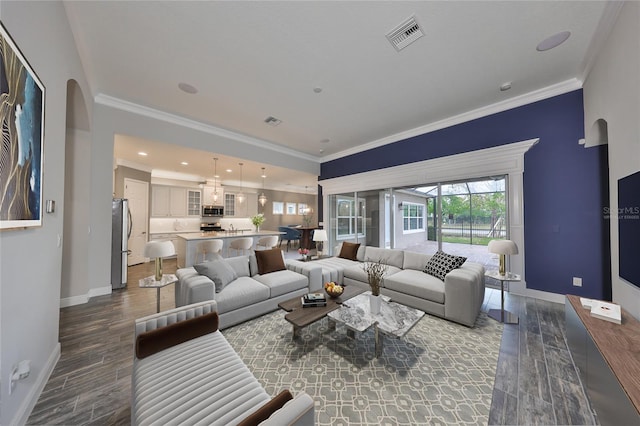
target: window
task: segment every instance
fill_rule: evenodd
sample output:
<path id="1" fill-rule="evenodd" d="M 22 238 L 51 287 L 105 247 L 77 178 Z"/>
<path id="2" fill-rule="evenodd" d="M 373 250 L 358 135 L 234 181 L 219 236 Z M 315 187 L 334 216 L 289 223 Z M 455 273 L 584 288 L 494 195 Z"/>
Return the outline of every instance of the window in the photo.
<path id="1" fill-rule="evenodd" d="M 271 204 L 273 204 L 273 209 L 272 213 L 275 215 L 282 215 L 284 212 L 284 203 L 282 202 L 277 202 L 275 201 Z"/>
<path id="2" fill-rule="evenodd" d="M 363 218 L 365 201 L 361 199 L 358 200 L 358 207 L 356 210 L 356 203 L 354 199 L 342 198 L 337 198 L 336 202 L 337 212 L 336 218 L 337 220 L 337 239 L 346 239 L 355 237 L 357 232 L 358 236 L 364 236 L 364 222 Z"/>
<path id="3" fill-rule="evenodd" d="M 404 232 L 424 232 L 424 205 L 406 202 L 403 202 L 403 228 Z"/>
<path id="4" fill-rule="evenodd" d="M 289 215 L 295 215 L 296 213 L 296 203 L 286 203 L 286 214 Z"/>

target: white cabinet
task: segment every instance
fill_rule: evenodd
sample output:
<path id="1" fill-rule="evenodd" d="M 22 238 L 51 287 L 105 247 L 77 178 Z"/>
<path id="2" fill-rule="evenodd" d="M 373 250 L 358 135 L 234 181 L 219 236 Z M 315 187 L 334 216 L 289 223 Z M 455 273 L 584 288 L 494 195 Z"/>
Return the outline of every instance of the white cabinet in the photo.
<path id="1" fill-rule="evenodd" d="M 187 216 L 187 189 L 185 188 L 156 185 L 152 185 L 152 197 L 151 216 L 156 217 L 183 217 Z"/>
<path id="2" fill-rule="evenodd" d="M 242 218 L 255 216 L 258 212 L 258 193 L 245 193 L 245 198 L 241 204 L 238 200 L 237 195 L 238 194 L 227 191 L 225 194 L 225 198 L 224 207 L 225 207 L 224 214 L 225 217 L 235 217 Z"/>
<path id="3" fill-rule="evenodd" d="M 202 194 L 200 190 L 196 190 L 188 189 L 187 192 L 187 212 L 188 216 L 201 216 L 201 208 L 202 204 L 201 202 Z"/>
<path id="4" fill-rule="evenodd" d="M 218 187 L 210 186 L 205 186 L 203 190 L 203 205 L 214 205 L 218 206 L 220 205 L 224 205 L 224 190 L 222 186 L 216 186 Z M 218 197 L 217 200 L 214 200 L 214 193 L 216 192 L 216 188 Z"/>

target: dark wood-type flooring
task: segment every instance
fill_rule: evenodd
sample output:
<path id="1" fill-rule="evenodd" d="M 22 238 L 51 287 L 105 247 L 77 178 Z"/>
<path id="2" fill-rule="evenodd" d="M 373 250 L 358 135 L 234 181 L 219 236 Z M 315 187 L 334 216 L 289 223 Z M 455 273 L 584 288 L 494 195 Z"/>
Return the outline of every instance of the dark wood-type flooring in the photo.
<path id="1" fill-rule="evenodd" d="M 33 425 L 109 425 L 130 425 L 130 377 L 132 365 L 133 320 L 156 312 L 156 290 L 138 288 L 138 280 L 153 273 L 153 262 L 129 268 L 128 289 L 115 291 L 111 294 L 93 298 L 86 304 L 60 309 L 60 330 L 61 356 L 27 423 Z M 507 299 L 509 309 L 520 316 L 520 325 L 505 325 L 499 358 L 489 424 L 596 424 L 581 386 L 565 342 L 563 305 L 510 295 Z M 174 308 L 174 286 L 170 285 L 161 290 L 161 310 Z M 500 306 L 500 292 L 488 288 L 483 310 Z M 165 260 L 164 273 L 175 272 L 175 260 Z"/>

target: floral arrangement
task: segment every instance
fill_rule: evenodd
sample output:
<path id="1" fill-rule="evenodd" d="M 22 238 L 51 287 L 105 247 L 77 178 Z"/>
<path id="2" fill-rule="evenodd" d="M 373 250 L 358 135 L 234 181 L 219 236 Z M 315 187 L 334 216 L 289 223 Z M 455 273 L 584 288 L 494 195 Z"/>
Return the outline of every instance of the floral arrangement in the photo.
<path id="1" fill-rule="evenodd" d="M 264 215 L 262 213 L 251 217 L 251 221 L 254 226 L 259 227 L 263 222 L 264 224 L 265 219 Z"/>
<path id="2" fill-rule="evenodd" d="M 382 262 L 382 260 L 378 260 L 376 261 L 369 261 L 365 262 L 363 266 L 363 270 L 367 273 L 368 280 L 371 290 L 372 295 L 376 296 L 380 296 L 380 285 L 384 275 L 388 269 L 388 265 Z"/>
<path id="3" fill-rule="evenodd" d="M 309 253 L 309 249 L 305 248 L 299 248 L 298 251 L 298 253 L 304 256 L 304 255 L 308 255 Z"/>

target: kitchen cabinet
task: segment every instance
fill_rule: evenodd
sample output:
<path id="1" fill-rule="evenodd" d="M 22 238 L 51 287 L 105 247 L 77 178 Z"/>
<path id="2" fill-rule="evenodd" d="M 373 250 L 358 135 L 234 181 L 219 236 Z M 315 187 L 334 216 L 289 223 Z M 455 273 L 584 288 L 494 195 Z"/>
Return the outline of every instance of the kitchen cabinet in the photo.
<path id="1" fill-rule="evenodd" d="M 183 217 L 187 216 L 187 188 L 176 187 L 157 185 L 152 185 L 152 197 L 151 216 L 156 217 Z"/>
<path id="2" fill-rule="evenodd" d="M 222 186 L 205 186 L 203 190 L 203 200 L 202 205 L 214 205 L 219 206 L 224 205 L 224 190 Z M 216 191 L 217 188 L 218 199 L 214 201 L 214 194 Z"/>
<path id="3" fill-rule="evenodd" d="M 187 208 L 187 212 L 188 216 L 201 216 L 201 208 L 202 204 L 201 202 L 202 194 L 200 190 L 196 190 L 188 189 L 187 192 L 187 201 L 188 203 Z"/>
<path id="4" fill-rule="evenodd" d="M 241 204 L 237 198 L 237 193 L 227 191 L 225 194 L 225 201 L 224 205 L 225 209 L 224 214 L 225 217 L 234 217 L 238 218 L 251 217 L 257 215 L 258 211 L 258 193 L 245 193 L 245 199 Z"/>

